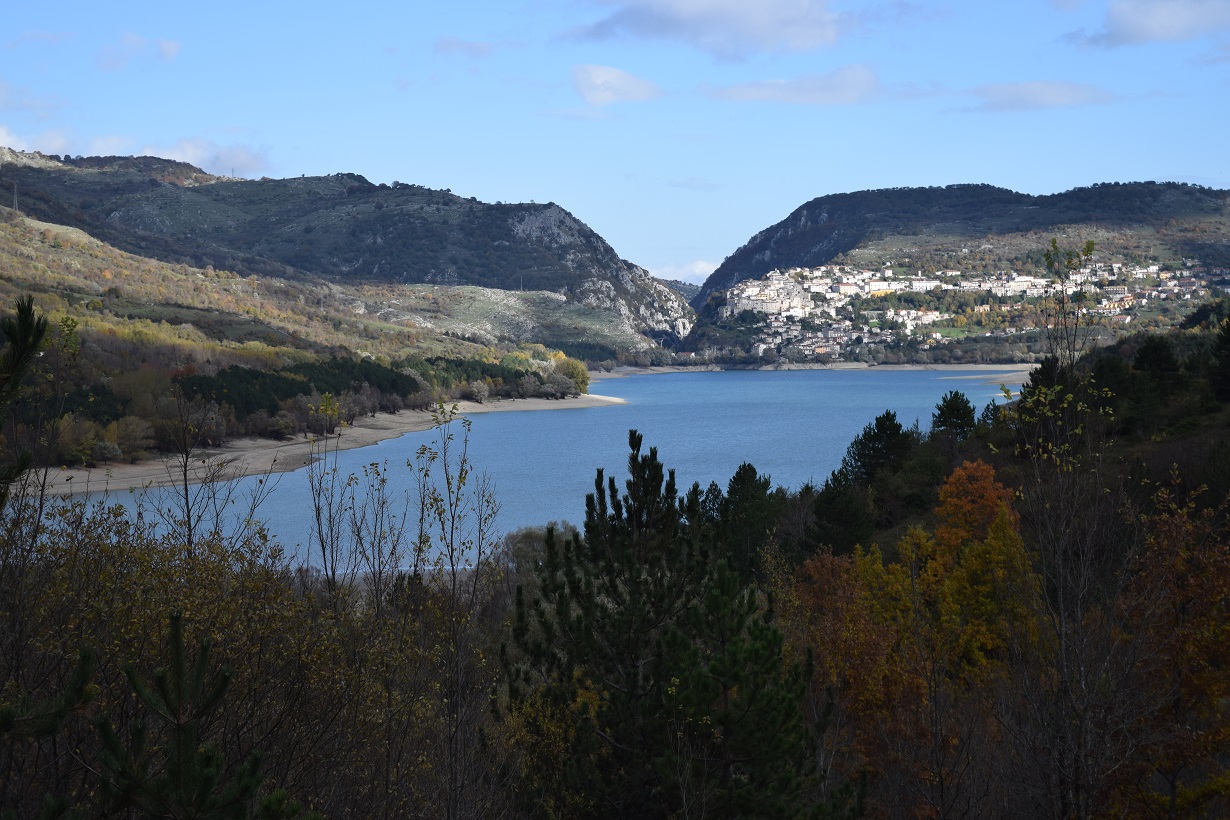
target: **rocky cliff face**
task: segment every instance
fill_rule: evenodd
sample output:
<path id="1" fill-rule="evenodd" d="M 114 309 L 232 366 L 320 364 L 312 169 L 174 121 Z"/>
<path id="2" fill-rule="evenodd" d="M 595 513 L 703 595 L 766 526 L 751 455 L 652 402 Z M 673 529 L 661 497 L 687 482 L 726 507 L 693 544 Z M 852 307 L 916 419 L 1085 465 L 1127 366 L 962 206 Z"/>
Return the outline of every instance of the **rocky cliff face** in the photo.
<path id="1" fill-rule="evenodd" d="M 618 257 L 604 240 L 561 207 L 551 204 L 516 218 L 513 223 L 514 233 L 529 241 L 538 242 L 556 249 L 570 268 L 583 278 L 567 284 L 561 291 L 584 305 L 616 314 L 625 327 L 661 340 L 680 340 L 691 330 L 694 314 L 689 305 L 677 293 L 654 278 L 644 269 Z"/>
<path id="2" fill-rule="evenodd" d="M 2 149 L 3 177 L 12 177 L 29 196 L 29 212 L 36 217 L 78 227 L 128 250 L 171 261 L 228 269 L 244 274 L 279 275 L 309 274 L 339 281 L 474 285 L 505 290 L 550 291 L 606 312 L 629 329 L 663 342 L 681 339 L 691 328 L 693 313 L 686 302 L 639 267 L 622 259 L 598 234 L 557 204 L 490 204 L 411 184 L 375 185 L 355 173 L 279 180 L 237 180 L 214 177 L 186 164 L 146 157 L 82 158 L 66 161 Z"/>
<path id="3" fill-rule="evenodd" d="M 49 169 L 59 169 L 64 167 L 62 163 L 38 152 L 22 152 L 0 145 L 0 168 L 8 166 Z"/>
<path id="4" fill-rule="evenodd" d="M 656 280 L 646 270 L 629 264 L 627 270 L 617 272 L 615 276 L 606 278 L 593 277 L 583 281 L 570 292 L 583 305 L 617 314 L 624 326 L 660 341 L 674 342 L 685 338 L 693 326 L 695 313 L 681 296 Z"/>

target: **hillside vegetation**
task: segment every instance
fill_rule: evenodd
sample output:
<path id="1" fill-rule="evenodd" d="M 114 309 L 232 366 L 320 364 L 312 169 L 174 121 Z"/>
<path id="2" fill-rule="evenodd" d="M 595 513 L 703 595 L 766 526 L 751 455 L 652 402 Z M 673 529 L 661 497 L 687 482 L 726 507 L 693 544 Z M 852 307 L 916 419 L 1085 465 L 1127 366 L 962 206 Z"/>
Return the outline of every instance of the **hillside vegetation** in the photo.
<path id="1" fill-rule="evenodd" d="M 929 274 L 948 268 L 985 271 L 1034 270 L 1041 266 L 1041 250 L 1054 235 L 1095 241 L 1100 251 L 1130 260 L 1198 258 L 1211 265 L 1230 266 L 1230 192 L 1183 184 L 1146 182 L 1105 184 L 1044 196 L 1033 196 L 987 185 L 952 185 L 945 187 L 884 189 L 822 196 L 803 204 L 782 221 L 759 232 L 729 256 L 708 279 L 692 303 L 699 309 L 711 294 L 777 269 L 818 267 L 836 260 L 871 268 L 890 266 Z"/>
<path id="2" fill-rule="evenodd" d="M 651 347 L 647 339 L 613 325 L 602 311 L 576 304 L 552 293 L 499 291 L 470 287 L 373 285 L 341 285 L 315 279 L 242 276 L 231 271 L 165 263 L 120 251 L 78 230 L 33 220 L 0 206 L 0 297 L 9 302 L 23 292 L 37 295 L 40 307 L 55 314 L 70 313 L 87 327 L 98 321 L 119 327 L 140 327 L 142 321 L 188 333 L 203 356 L 244 357 L 243 342 L 302 349 L 342 350 L 387 357 L 412 354 L 466 356 L 485 347 L 543 341 L 561 346 L 586 343 L 607 348 L 606 358 Z"/>
<path id="3" fill-rule="evenodd" d="M 470 287 L 371 285 L 341 285 L 305 278 L 277 279 L 166 263 L 122 252 L 76 229 L 39 222 L 0 207 L 0 301 L 8 305 L 27 295 L 53 323 L 33 393 L 37 401 L 16 406 L 2 442 L 5 452 L 31 447 L 43 463 L 65 465 L 134 459 L 176 446 L 168 425 L 175 415 L 174 396 L 191 398 L 201 443 L 217 444 L 231 436 L 256 435 L 278 438 L 311 430 L 325 393 L 336 403 L 331 423 L 352 420 L 357 414 L 428 406 L 440 398 L 558 397 L 584 391 L 588 380 L 582 363 L 527 339 L 547 338 L 580 356 L 600 360 L 638 355 L 652 345 L 640 335 L 616 332 L 599 312 L 544 291 L 517 293 Z M 51 436 L 39 432 L 46 423 L 54 423 Z"/>
<path id="4" fill-rule="evenodd" d="M 374 184 L 355 173 L 285 179 L 243 180 L 215 177 L 187 164 L 147 157 L 52 158 L 0 149 L 0 184 L 19 188 L 21 210 L 39 220 L 75 227 L 126 251 L 169 262 L 279 278 L 312 277 L 338 284 L 421 283 L 453 286 L 472 285 L 510 291 L 549 291 L 609 315 L 613 332 L 670 340 L 685 336 L 691 325 L 691 310 L 677 293 L 653 279 L 644 269 L 624 260 L 596 233 L 556 204 L 490 204 L 407 183 Z"/>

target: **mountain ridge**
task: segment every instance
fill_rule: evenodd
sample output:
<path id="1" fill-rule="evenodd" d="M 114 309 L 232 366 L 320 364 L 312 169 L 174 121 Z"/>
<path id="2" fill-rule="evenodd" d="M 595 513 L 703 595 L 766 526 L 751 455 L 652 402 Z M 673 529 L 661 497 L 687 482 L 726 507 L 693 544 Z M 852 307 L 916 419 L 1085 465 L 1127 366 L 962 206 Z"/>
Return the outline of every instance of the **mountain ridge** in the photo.
<path id="1" fill-rule="evenodd" d="M 757 278 L 774 269 L 821 266 L 874 240 L 888 236 L 942 236 L 974 238 L 996 235 L 1021 234 L 1069 226 L 1091 225 L 1116 228 L 1163 225 L 1170 220 L 1203 216 L 1230 221 L 1230 192 L 1182 183 L 1139 182 L 1135 183 L 1105 183 L 1047 195 L 1031 195 L 983 184 L 964 184 L 925 188 L 889 188 L 826 195 L 809 200 L 780 221 L 756 233 L 728 257 L 707 279 L 691 304 L 699 311 L 711 295 L 746 279 Z M 1188 242 L 1176 252 L 1190 251 L 1192 255 L 1230 258 L 1230 238 L 1223 232 L 1218 242 Z"/>
<path id="2" fill-rule="evenodd" d="M 491 204 L 408 183 L 374 184 L 358 174 L 342 173 L 319 177 L 244 180 L 212 175 L 186 163 L 150 157 L 56 157 L 0 149 L 0 176 L 20 189 L 22 210 L 39 219 L 78 228 L 119 248 L 165 261 L 285 278 L 307 275 L 354 283 L 379 282 L 476 286 L 506 290 L 543 290 L 559 293 L 580 305 L 613 312 L 617 321 L 654 340 L 670 343 L 687 335 L 693 315 L 685 300 L 639 266 L 621 258 L 604 239 L 557 203 Z"/>

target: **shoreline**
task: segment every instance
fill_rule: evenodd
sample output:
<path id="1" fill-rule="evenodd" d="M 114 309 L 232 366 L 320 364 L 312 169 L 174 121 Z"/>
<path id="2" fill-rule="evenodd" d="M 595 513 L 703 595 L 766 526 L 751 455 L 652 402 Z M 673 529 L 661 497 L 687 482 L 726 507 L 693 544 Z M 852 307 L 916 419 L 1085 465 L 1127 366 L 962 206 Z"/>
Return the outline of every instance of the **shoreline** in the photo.
<path id="1" fill-rule="evenodd" d="M 610 371 L 592 371 L 590 377 L 590 385 L 595 384 L 607 379 L 615 379 L 638 375 L 703 372 L 774 372 L 808 370 L 836 370 L 840 371 L 863 370 L 871 372 L 886 371 L 919 371 L 956 372 L 977 370 L 999 373 L 1027 373 L 1038 367 L 1036 363 L 975 364 L 957 363 L 935 364 L 897 364 L 877 365 L 858 362 L 835 362 L 826 364 L 818 363 L 779 364 L 759 367 L 723 367 L 715 364 L 647 366 L 620 366 Z M 952 378 L 981 378 L 981 376 L 955 376 Z"/>
<path id="2" fill-rule="evenodd" d="M 228 479 L 295 471 L 308 465 L 323 445 L 319 437 L 297 437 L 288 441 L 257 438 L 241 438 L 202 453 L 202 460 L 222 467 Z M 163 457 L 130 464 L 112 464 L 89 468 L 49 468 L 46 473 L 48 495 L 63 496 L 98 492 L 121 493 L 175 485 L 180 482 L 170 474 L 170 462 Z M 395 414 L 384 413 L 361 417 L 328 438 L 328 450 L 348 450 L 372 445 L 410 433 L 430 430 L 434 426 L 432 411 L 404 410 Z M 459 416 L 496 412 L 576 409 L 625 404 L 623 399 L 595 394 L 586 394 L 568 399 L 502 399 L 481 404 L 471 401 L 458 401 L 445 407 L 456 405 Z"/>
<path id="3" fill-rule="evenodd" d="M 112 464 L 89 468 L 49 468 L 46 472 L 46 490 L 49 495 L 66 496 L 97 492 L 120 493 L 175 485 L 179 482 L 169 473 L 170 462 L 163 458 L 131 464 Z M 288 441 L 254 438 L 237 439 L 220 448 L 205 451 L 201 457 L 212 465 L 221 465 L 228 479 L 295 471 L 308 465 L 322 445 L 318 439 L 297 437 Z M 975 365 L 967 364 L 915 365 L 869 365 L 861 363 L 818 364 L 784 365 L 762 368 L 724 368 L 714 365 L 677 365 L 650 367 L 622 366 L 610 371 L 591 371 L 590 384 L 638 375 L 747 370 L 781 371 L 790 370 L 945 371 L 953 373 L 951 379 L 995 379 L 995 374 L 1024 374 L 1036 367 L 1032 364 Z M 328 449 L 347 450 L 368 446 L 433 427 L 431 411 L 404 410 L 398 413 L 362 417 L 328 438 Z M 481 404 L 471 401 L 455 401 L 460 416 L 497 412 L 579 409 L 624 404 L 625 400 L 595 393 L 564 399 L 502 399 Z M 956 375 L 971 370 L 986 371 L 978 375 Z"/>

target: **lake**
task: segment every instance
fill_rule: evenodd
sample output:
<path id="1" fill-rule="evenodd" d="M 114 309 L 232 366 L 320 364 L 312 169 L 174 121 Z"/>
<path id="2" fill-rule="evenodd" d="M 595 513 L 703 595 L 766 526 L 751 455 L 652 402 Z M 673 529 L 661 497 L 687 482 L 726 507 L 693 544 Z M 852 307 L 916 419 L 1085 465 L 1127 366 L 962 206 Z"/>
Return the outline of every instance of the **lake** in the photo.
<path id="1" fill-rule="evenodd" d="M 474 415 L 470 437 L 470 456 L 475 465 L 490 476 L 501 507 L 497 525 L 501 531 L 565 520 L 581 524 L 586 493 L 591 492 L 597 467 L 622 480 L 626 473 L 629 428 L 644 435 L 644 451 L 656 446 L 660 460 L 675 471 L 680 492 L 696 481 L 704 487 L 714 480 L 724 489 L 740 463 L 749 462 L 779 485 L 795 490 L 807 482 L 820 483 L 838 466 L 849 443 L 876 415 L 892 409 L 906 427 L 916 422 L 926 431 L 935 405 L 948 390 L 961 390 L 978 409 L 1001 397 L 1001 381 L 1017 390 L 1025 374 L 990 368 L 983 370 L 846 370 L 736 371 L 651 374 L 601 380 L 590 386 L 593 393 L 623 398 L 628 404 L 544 411 L 515 411 Z M 259 513 L 291 555 L 299 554 L 308 541 L 307 469 L 283 475 Z M 336 454 L 342 475 L 361 472 L 364 465 L 386 462 L 397 475 L 409 475 L 404 465 L 420 445 L 431 443 L 435 433 L 423 432 Z"/>

